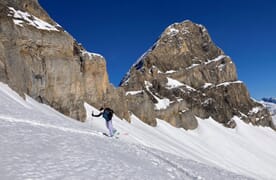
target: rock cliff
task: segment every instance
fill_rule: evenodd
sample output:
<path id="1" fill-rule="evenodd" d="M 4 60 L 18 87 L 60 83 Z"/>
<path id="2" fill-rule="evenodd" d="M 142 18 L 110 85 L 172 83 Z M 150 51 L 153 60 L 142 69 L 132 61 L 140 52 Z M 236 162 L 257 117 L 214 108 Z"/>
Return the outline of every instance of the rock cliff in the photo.
<path id="1" fill-rule="evenodd" d="M 233 128 L 236 124 L 232 117 L 237 116 L 242 117 L 244 121 L 257 125 L 273 127 L 271 117 L 266 109 L 260 104 L 251 99 L 246 86 L 242 82 L 238 80 L 235 66 L 230 57 L 224 54 L 224 52 L 213 43 L 206 28 L 190 21 L 183 21 L 185 22 L 173 24 L 167 28 L 165 30 L 155 44 L 144 54 L 138 60 L 133 66 L 122 81 L 121 86 L 127 91 L 128 105 L 131 111 L 150 125 L 156 125 L 156 117 L 165 120 L 178 127 L 182 127 L 186 129 L 193 129 L 197 127 L 197 121 L 196 117 L 206 118 L 211 117 L 226 126 Z"/>
<path id="2" fill-rule="evenodd" d="M 50 18 L 46 12 L 41 8 L 37 0 L 0 0 L 0 81 L 7 83 L 12 88 L 22 95 L 26 94 L 36 99 L 41 102 L 48 104 L 66 115 L 79 120 L 84 120 L 86 115 L 84 107 L 84 101 L 97 107 L 104 105 L 108 106 L 110 97 L 115 97 L 114 108 L 118 114 L 127 117 L 127 110 L 121 110 L 120 107 L 124 107 L 124 101 L 115 98 L 121 91 L 115 91 L 109 83 L 105 60 L 101 55 L 87 52 L 83 47 L 76 42 L 71 35 Z"/>

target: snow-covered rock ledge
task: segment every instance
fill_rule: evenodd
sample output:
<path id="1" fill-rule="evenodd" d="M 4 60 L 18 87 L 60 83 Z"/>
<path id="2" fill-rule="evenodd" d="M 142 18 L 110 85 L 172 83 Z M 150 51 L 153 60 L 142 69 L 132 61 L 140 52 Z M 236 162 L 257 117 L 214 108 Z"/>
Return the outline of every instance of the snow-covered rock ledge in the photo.
<path id="1" fill-rule="evenodd" d="M 59 31 L 55 26 L 61 27 L 57 24 L 54 26 L 42 20 L 35 16 L 28 13 L 29 12 L 24 12 L 20 10 L 16 10 L 12 7 L 8 7 L 10 12 L 9 12 L 8 16 L 13 17 L 13 22 L 17 25 L 23 27 L 24 27 L 24 24 L 26 24 L 34 27 L 41 30 L 54 31 Z"/>

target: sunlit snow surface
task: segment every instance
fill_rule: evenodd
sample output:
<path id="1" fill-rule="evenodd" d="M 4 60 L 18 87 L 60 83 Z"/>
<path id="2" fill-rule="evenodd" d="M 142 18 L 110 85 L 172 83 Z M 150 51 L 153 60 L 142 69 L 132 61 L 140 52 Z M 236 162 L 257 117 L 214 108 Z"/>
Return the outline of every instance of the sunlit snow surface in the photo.
<path id="1" fill-rule="evenodd" d="M 40 104 L 28 97 L 25 101 L 5 85 L 0 82 L 0 179 L 104 179 L 247 179 L 245 175 L 258 179 L 273 179 L 276 175 L 274 168 L 276 164 L 275 146 L 276 133 L 267 128 L 259 128 L 244 124 L 236 118 L 237 129 L 227 129 L 212 120 L 199 120 L 199 128 L 193 131 L 186 131 L 172 127 L 162 120 L 158 120 L 158 126 L 154 128 L 143 123 L 133 115 L 131 124 L 114 116 L 114 125 L 120 132 L 119 139 L 106 137 L 99 132 L 106 132 L 103 118 L 90 118 L 91 111 L 98 111 L 86 104 L 88 119 L 86 123 L 81 123 L 64 116 L 45 105 Z M 245 176 L 240 176 L 235 174 L 241 174 Z"/>

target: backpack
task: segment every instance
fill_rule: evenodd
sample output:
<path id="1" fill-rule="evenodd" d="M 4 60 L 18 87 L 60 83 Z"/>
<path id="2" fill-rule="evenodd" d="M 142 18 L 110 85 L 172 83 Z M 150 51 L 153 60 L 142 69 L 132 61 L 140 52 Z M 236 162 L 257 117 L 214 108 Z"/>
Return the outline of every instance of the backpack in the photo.
<path id="1" fill-rule="evenodd" d="M 107 121 L 111 120 L 113 116 L 113 110 L 109 108 L 105 108 L 103 114 L 104 119 Z"/>

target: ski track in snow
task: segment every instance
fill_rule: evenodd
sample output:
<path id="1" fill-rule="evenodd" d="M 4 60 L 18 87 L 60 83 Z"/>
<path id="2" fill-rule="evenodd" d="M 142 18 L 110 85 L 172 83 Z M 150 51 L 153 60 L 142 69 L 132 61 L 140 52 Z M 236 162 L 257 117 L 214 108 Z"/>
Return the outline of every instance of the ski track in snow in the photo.
<path id="1" fill-rule="evenodd" d="M 130 144 L 123 144 L 120 142 L 114 142 L 114 139 L 102 139 L 100 143 L 106 143 L 99 147 L 99 142 L 92 142 L 96 140 L 88 135 L 99 136 L 97 132 L 90 133 L 69 128 L 65 128 L 44 124 L 34 122 L 26 120 L 19 120 L 7 117 L 0 117 L 0 126 L 7 131 L 2 132 L 6 138 L 1 138 L 1 142 L 8 143 L 12 149 L 22 149 L 19 151 L 7 151 L 0 149 L 1 154 L 5 154 L 1 163 L 4 170 L 2 174 L 2 178 L 21 179 L 19 178 L 49 179 L 64 178 L 68 177 L 77 179 L 87 177 L 102 179 L 110 178 L 127 179 L 131 177 L 130 179 L 150 178 L 151 171 L 156 171 L 155 177 L 158 173 L 159 179 L 175 178 L 186 177 L 185 179 L 197 179 L 197 177 L 192 176 L 187 172 L 179 168 L 169 167 L 173 164 L 167 160 L 161 163 L 159 159 L 161 156 L 151 153 L 138 145 Z M 136 154 L 147 159 L 143 164 L 137 164 Z M 97 144 L 97 148 L 107 146 L 110 151 L 94 149 L 90 144 Z M 127 161 L 132 158 L 134 160 L 126 163 L 121 161 L 118 157 L 127 157 Z M 14 137 L 18 137 L 18 134 L 21 139 L 22 144 L 15 143 Z M 149 172 L 145 171 L 145 162 L 149 163 Z M 164 169 L 168 171 L 167 175 L 159 171 Z M 90 143 L 79 143 L 78 140 L 84 140 Z M 81 150 L 76 146 L 81 146 L 88 151 Z M 136 165 L 138 165 L 138 169 L 144 173 L 138 174 Z M 34 144 L 32 137 L 33 133 L 36 135 Z M 75 133 L 75 136 L 69 136 L 68 133 Z M 131 167 L 135 172 L 127 170 Z M 115 149 L 116 155 L 111 151 Z M 132 177 L 131 175 L 136 173 L 136 176 Z M 30 154 L 25 152 L 33 152 Z M 9 122 L 8 124 L 3 121 Z"/>
<path id="2" fill-rule="evenodd" d="M 7 121 L 13 123 L 21 123 L 28 124 L 32 126 L 36 126 L 40 127 L 56 129 L 59 130 L 71 133 L 77 133 L 82 134 L 93 135 L 100 136 L 100 132 L 92 132 L 70 128 L 62 127 L 49 124 L 45 124 L 32 121 L 28 120 L 18 119 L 14 119 L 16 118 L 1 116 L 0 114 L 0 119 L 4 121 Z"/>
<path id="3" fill-rule="evenodd" d="M 58 179 L 65 179 L 71 177 L 68 179 L 80 179 L 88 177 L 100 179 L 106 179 L 110 178 L 123 179 L 153 179 L 205 179 L 200 176 L 195 174 L 192 169 L 187 169 L 183 167 L 183 163 L 179 164 L 172 160 L 177 158 L 168 158 L 168 156 L 174 156 L 153 149 L 151 150 L 143 146 L 136 144 L 127 144 L 110 138 L 106 138 L 95 131 L 90 132 L 74 129 L 54 126 L 47 124 L 37 123 L 32 121 L 0 116 L 0 128 L 6 130 L 1 132 L 1 142 L 9 145 L 7 150 L 0 148 L 1 155 L 3 155 L 1 164 L 3 168 L 0 175 L 1 179 Z M 101 137 L 100 141 L 89 136 Z M 232 179 L 239 179 L 239 176 L 234 175 Z M 98 144 L 95 149 L 91 145 Z M 20 137 L 19 141 L 12 139 Z M 20 151 L 15 151 L 10 149 L 20 149 Z M 137 156 L 142 157 L 137 162 Z M 231 172 L 226 175 L 231 176 Z M 223 170 L 216 170 L 220 172 Z M 35 138 L 32 136 L 35 134 Z"/>

